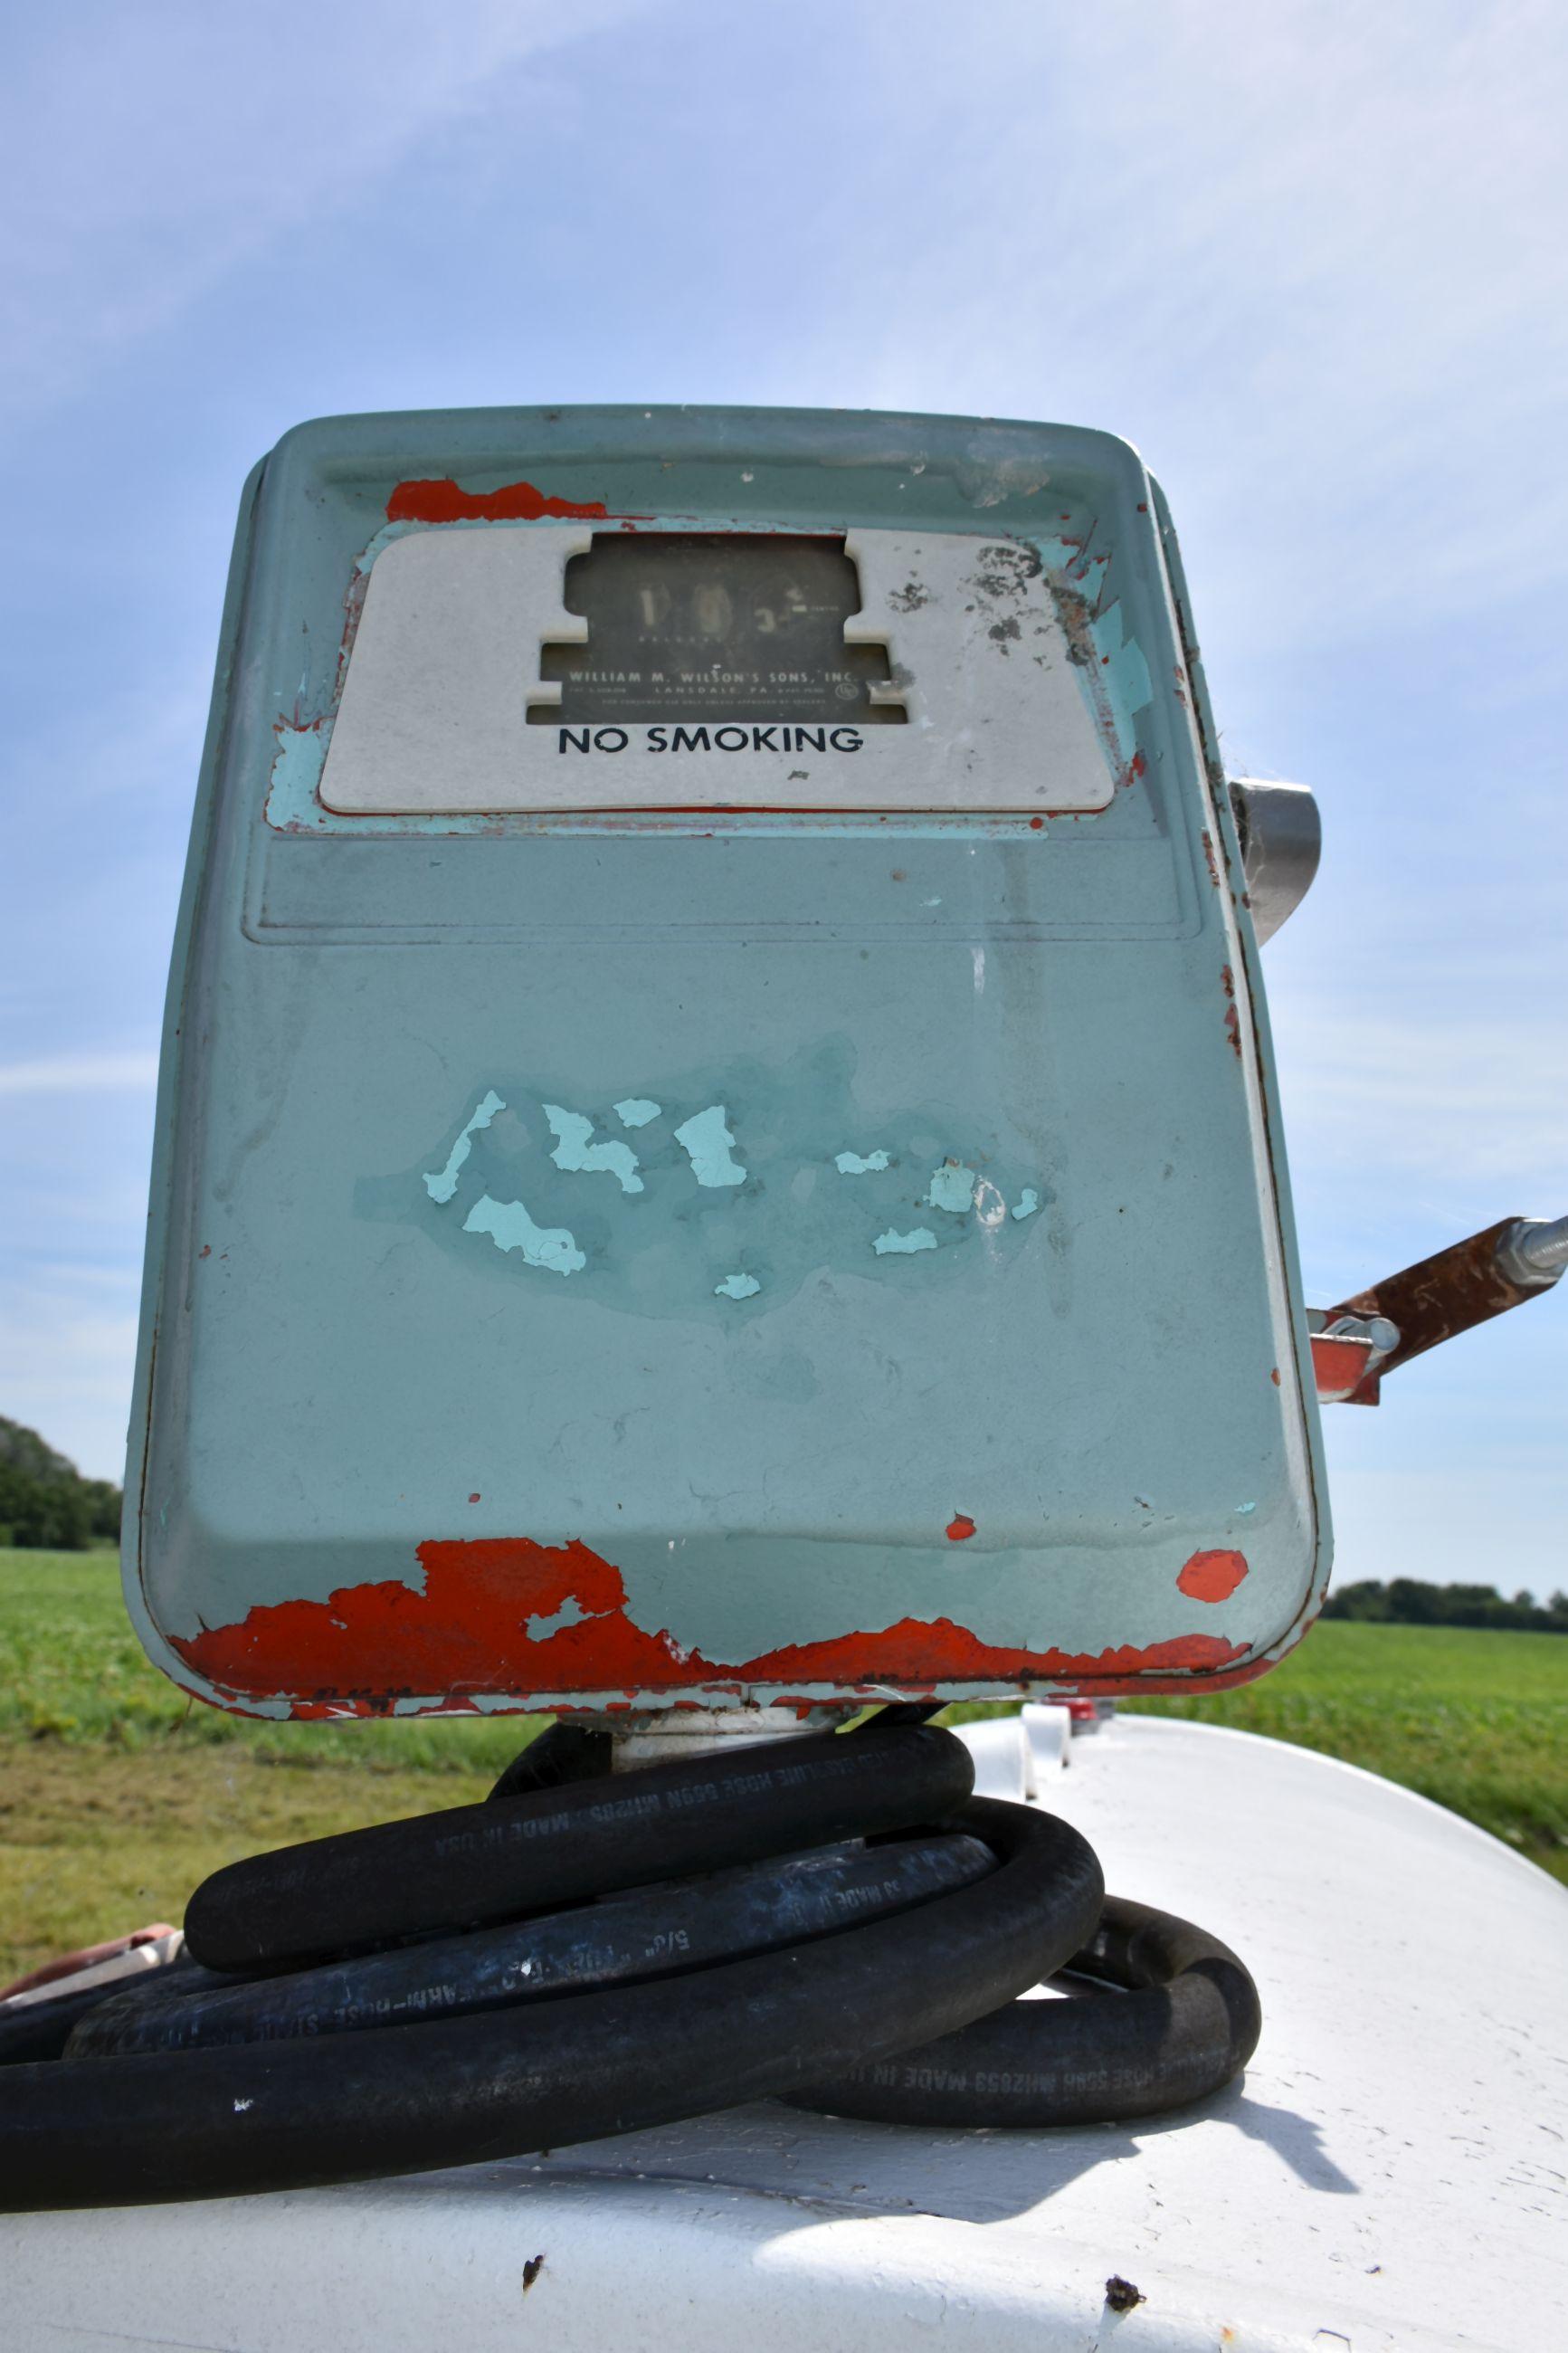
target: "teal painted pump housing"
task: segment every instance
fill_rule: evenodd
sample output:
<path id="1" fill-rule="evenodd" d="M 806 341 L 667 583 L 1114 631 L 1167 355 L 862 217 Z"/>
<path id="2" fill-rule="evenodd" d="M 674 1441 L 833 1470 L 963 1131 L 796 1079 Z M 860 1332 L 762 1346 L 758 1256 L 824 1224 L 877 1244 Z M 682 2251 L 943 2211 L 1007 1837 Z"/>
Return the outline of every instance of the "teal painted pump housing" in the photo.
<path id="1" fill-rule="evenodd" d="M 226 1708 L 297 1715 L 1207 1687 L 1256 1672 L 1302 1630 L 1329 1561 L 1320 1438 L 1252 917 L 1165 503 L 1131 448 L 1089 430 L 897 415 L 588 407 L 345 417 L 297 427 L 256 470 L 244 495 L 171 990 L 128 1496 L 127 1593 L 144 1641 L 175 1679 Z"/>

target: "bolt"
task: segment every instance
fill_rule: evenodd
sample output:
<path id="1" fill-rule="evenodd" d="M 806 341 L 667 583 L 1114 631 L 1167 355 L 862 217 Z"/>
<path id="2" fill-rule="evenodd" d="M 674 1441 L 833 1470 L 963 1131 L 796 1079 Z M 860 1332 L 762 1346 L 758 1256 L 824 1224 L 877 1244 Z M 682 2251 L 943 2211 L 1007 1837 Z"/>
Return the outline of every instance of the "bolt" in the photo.
<path id="1" fill-rule="evenodd" d="M 1568 1215 L 1555 1219 L 1524 1218 L 1516 1220 L 1499 1240 L 1496 1255 L 1500 1270 L 1508 1279 L 1524 1288 L 1548 1287 L 1555 1282 L 1568 1266 Z"/>

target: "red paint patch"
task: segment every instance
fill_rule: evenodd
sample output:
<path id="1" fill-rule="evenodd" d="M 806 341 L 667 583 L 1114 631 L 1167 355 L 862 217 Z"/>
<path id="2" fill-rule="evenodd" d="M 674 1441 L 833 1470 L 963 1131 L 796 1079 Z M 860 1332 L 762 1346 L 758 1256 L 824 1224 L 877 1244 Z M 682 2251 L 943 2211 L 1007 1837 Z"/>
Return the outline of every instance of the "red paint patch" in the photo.
<path id="1" fill-rule="evenodd" d="M 1226 1008 L 1225 1024 L 1228 1042 L 1239 1060 L 1242 1057 L 1242 1050 L 1239 1033 L 1238 1013 L 1234 1003 Z"/>
<path id="2" fill-rule="evenodd" d="M 1278 1388 L 1281 1386 L 1281 1375 L 1278 1366 L 1271 1368 L 1270 1377 L 1272 1384 Z"/>
<path id="3" fill-rule="evenodd" d="M 517 521 L 533 522 L 544 519 L 607 519 L 607 508 L 602 501 L 577 502 L 543 493 L 528 481 L 519 481 L 489 492 L 468 492 L 450 478 L 405 480 L 395 487 L 386 503 L 388 522 L 450 522 L 461 520 Z"/>
<path id="4" fill-rule="evenodd" d="M 971 1516 L 959 1513 L 946 1527 L 945 1534 L 950 1541 L 960 1542 L 973 1537 L 976 1531 L 976 1524 Z"/>
<path id="5" fill-rule="evenodd" d="M 1201 1550 L 1190 1556 L 1176 1578 L 1178 1588 L 1190 1598 L 1211 1603 L 1218 1603 L 1229 1599 L 1249 1571 L 1245 1555 L 1234 1549 Z"/>
<path id="6" fill-rule="evenodd" d="M 1030 829 L 1039 829 L 1043 828 L 1045 822 L 1044 817 L 1035 816 L 1029 819 Z"/>
<path id="7" fill-rule="evenodd" d="M 295 1712 L 378 1713 L 396 1695 L 447 1694 L 445 1704 L 463 1704 L 472 1694 L 669 1692 L 819 1683 L 847 1689 L 882 1680 L 920 1690 L 952 1682 L 1137 1681 L 1162 1671 L 1208 1675 L 1236 1665 L 1247 1650 L 1216 1635 L 1185 1633 L 1146 1646 L 1121 1645 L 1092 1655 L 987 1644 L 952 1620 L 904 1620 L 888 1628 L 783 1647 L 739 1662 L 716 1662 L 630 1620 L 621 1572 L 575 1539 L 558 1548 L 512 1538 L 431 1541 L 418 1547 L 424 1590 L 396 1580 L 339 1588 L 324 1601 L 298 1600 L 254 1608 L 241 1622 L 174 1641 L 180 1656 L 228 1696 L 242 1700 L 296 1693 Z M 581 1612 L 575 1621 L 536 1638 L 530 1621 L 555 1617 L 569 1600 Z"/>
<path id="8" fill-rule="evenodd" d="M 468 1500 L 470 1504 L 477 1504 L 481 1499 L 481 1494 L 477 1491 L 469 1494 Z"/>
<path id="9" fill-rule="evenodd" d="M 1372 1351 L 1367 1341 L 1320 1334 L 1311 1335 L 1310 1345 L 1316 1391 L 1321 1402 L 1348 1402 L 1365 1382 Z M 1377 1402 L 1375 1386 L 1368 1401 Z"/>
<path id="10" fill-rule="evenodd" d="M 204 1245 L 197 1254 L 199 1260 L 205 1260 L 211 1256 L 211 1245 Z"/>

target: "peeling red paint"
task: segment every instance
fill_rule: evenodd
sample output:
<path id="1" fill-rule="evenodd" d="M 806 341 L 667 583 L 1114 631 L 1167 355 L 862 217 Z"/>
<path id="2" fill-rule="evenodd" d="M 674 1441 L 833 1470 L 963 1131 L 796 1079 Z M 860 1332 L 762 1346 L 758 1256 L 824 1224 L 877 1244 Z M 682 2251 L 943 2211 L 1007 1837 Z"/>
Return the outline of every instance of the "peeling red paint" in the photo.
<path id="1" fill-rule="evenodd" d="M 945 1532 L 949 1541 L 959 1542 L 971 1538 L 976 1533 L 976 1524 L 970 1515 L 959 1513 L 947 1526 Z"/>
<path id="2" fill-rule="evenodd" d="M 1212 836 L 1205 828 L 1201 837 L 1204 852 L 1211 882 L 1216 890 L 1222 888 L 1222 880 Z"/>
<path id="3" fill-rule="evenodd" d="M 387 522 L 451 522 L 462 520 L 536 521 L 546 519 L 607 519 L 607 508 L 602 501 L 577 502 L 544 493 L 524 480 L 489 492 L 466 492 L 452 478 L 402 480 L 386 501 Z"/>
<path id="4" fill-rule="evenodd" d="M 1239 1032 L 1239 1022 L 1237 1007 L 1233 1004 L 1226 1008 L 1225 1025 L 1228 1042 L 1238 1060 L 1242 1059 L 1242 1049 Z"/>
<path id="5" fill-rule="evenodd" d="M 199 1260 L 205 1260 L 211 1256 L 211 1246 L 204 1244 L 197 1254 Z"/>
<path id="6" fill-rule="evenodd" d="M 1035 816 L 1028 820 L 1031 829 L 1042 829 L 1045 823 L 1044 818 L 1040 816 Z"/>
<path id="7" fill-rule="evenodd" d="M 468 1500 L 470 1504 L 477 1504 L 481 1499 L 480 1492 L 474 1492 L 469 1493 Z"/>
<path id="8" fill-rule="evenodd" d="M 1210 1603 L 1218 1603 L 1229 1599 L 1249 1572 L 1246 1556 L 1234 1548 L 1194 1551 L 1175 1579 L 1179 1589 L 1189 1598 Z"/>
<path id="9" fill-rule="evenodd" d="M 1310 1341 L 1315 1384 L 1319 1399 L 1323 1402 L 1347 1401 L 1366 1379 L 1366 1370 L 1371 1356 L 1370 1343 L 1363 1339 L 1314 1334 Z M 1369 1401 L 1377 1402 L 1375 1388 Z"/>
<path id="10" fill-rule="evenodd" d="M 174 1640 L 187 1665 L 239 1701 L 296 1692 L 295 1712 L 381 1714 L 395 1697 L 443 1694 L 447 1708 L 477 1694 L 690 1691 L 706 1687 L 823 1683 L 847 1688 L 879 1681 L 921 1689 L 954 1682 L 1138 1681 L 1152 1672 L 1214 1673 L 1239 1663 L 1247 1647 L 1216 1635 L 1187 1633 L 1143 1646 L 1120 1645 L 1094 1654 L 992 1645 L 950 1620 L 903 1620 L 888 1628 L 782 1647 L 741 1662 L 715 1662 L 678 1644 L 667 1631 L 647 1632 L 628 1618 L 621 1572 L 577 1540 L 552 1547 L 523 1538 L 430 1541 L 418 1547 L 424 1589 L 396 1580 L 338 1588 L 324 1601 L 296 1600 L 253 1608 L 239 1623 Z M 581 1612 L 575 1621 L 536 1638 L 529 1623 L 555 1617 L 569 1601 Z"/>

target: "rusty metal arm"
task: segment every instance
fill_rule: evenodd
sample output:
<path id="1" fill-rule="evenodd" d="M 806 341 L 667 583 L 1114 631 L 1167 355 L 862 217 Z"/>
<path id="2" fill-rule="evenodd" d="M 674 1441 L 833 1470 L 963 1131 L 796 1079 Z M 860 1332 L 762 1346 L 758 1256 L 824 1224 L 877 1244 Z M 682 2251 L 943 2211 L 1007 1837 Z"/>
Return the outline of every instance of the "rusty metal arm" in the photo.
<path id="1" fill-rule="evenodd" d="M 1554 1220 L 1512 1217 L 1384 1280 L 1328 1310 L 1311 1313 L 1312 1347 L 1320 1398 L 1326 1401 L 1376 1405 L 1383 1376 L 1425 1352 L 1552 1289 L 1568 1266 L 1568 1216 Z"/>

